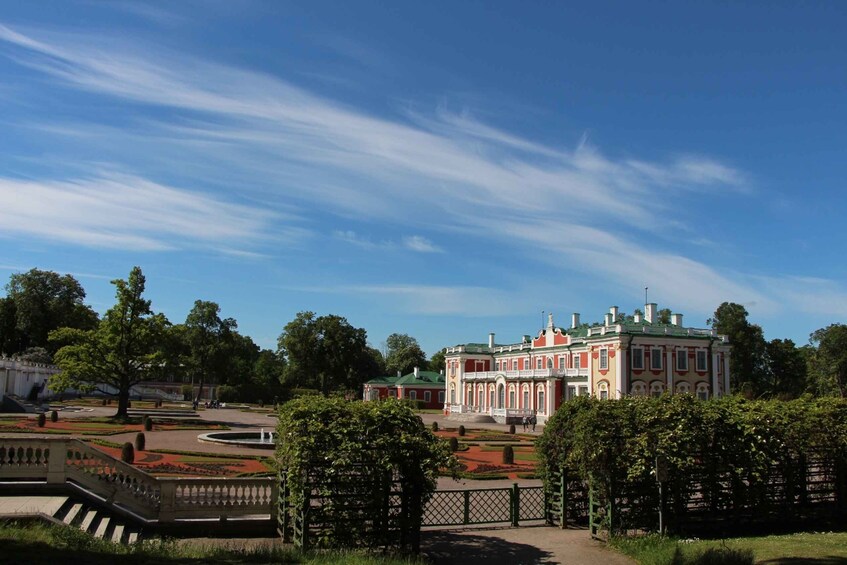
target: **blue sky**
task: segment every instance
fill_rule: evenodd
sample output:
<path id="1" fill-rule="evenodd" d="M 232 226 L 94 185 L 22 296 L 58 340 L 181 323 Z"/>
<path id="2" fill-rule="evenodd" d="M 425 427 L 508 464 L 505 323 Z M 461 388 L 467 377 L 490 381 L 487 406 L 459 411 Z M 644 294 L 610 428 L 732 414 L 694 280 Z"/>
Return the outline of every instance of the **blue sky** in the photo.
<path id="1" fill-rule="evenodd" d="M 62 2 L 0 2 L 0 278 L 34 267 L 72 273 L 84 284 L 91 305 L 102 312 L 114 302 L 110 281 L 141 265 L 155 309 L 181 323 L 196 299 L 212 300 L 262 347 L 273 347 L 283 326 L 302 310 L 344 315 L 378 347 L 392 331 L 415 335 L 429 355 L 445 345 L 483 340 L 493 330 L 499 342 L 512 342 L 540 327 L 544 310 L 564 325 L 575 310 L 587 321 L 598 321 L 612 304 L 629 313 L 644 303 L 644 286 L 658 305 L 685 314 L 685 324 L 700 327 L 723 300 L 743 303 L 769 339 L 784 336 L 806 344 L 810 331 L 847 318 L 847 268 L 844 261 L 847 161 L 847 4 L 839 2 L 591 2 L 245 2 Z"/>

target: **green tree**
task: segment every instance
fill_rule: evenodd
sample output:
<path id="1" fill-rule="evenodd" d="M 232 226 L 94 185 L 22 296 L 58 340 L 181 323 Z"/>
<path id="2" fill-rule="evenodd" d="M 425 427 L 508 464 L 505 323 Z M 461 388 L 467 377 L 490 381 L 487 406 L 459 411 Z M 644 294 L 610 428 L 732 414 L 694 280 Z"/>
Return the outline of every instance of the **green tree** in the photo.
<path id="1" fill-rule="evenodd" d="M 445 371 L 446 365 L 444 349 L 442 349 L 437 352 L 433 354 L 429 361 L 429 370 L 433 372 L 440 372 Z"/>
<path id="2" fill-rule="evenodd" d="M 761 326 L 750 324 L 747 319 L 748 313 L 744 306 L 736 303 L 723 302 L 716 310 L 713 317 L 708 321 L 715 330 L 720 334 L 728 336 L 732 351 L 730 358 L 731 389 L 738 391 L 748 389 L 757 396 L 762 393 L 762 384 L 765 380 L 766 362 L 766 344 Z"/>
<path id="3" fill-rule="evenodd" d="M 766 344 L 765 354 L 766 358 L 764 377 L 761 384 L 761 391 L 768 396 L 797 398 L 805 391 L 807 383 L 806 357 L 803 351 L 797 348 L 793 341 L 789 339 L 774 339 Z"/>
<path id="4" fill-rule="evenodd" d="M 365 330 L 351 326 L 345 318 L 334 315 L 316 317 L 314 312 L 299 312 L 295 319 L 286 325 L 278 341 L 278 353 L 286 362 L 285 375 L 286 382 L 297 387 L 318 389 L 326 396 L 335 391 L 351 391 L 360 389 L 363 382 L 373 376 L 374 363 L 370 354 Z"/>
<path id="5" fill-rule="evenodd" d="M 386 371 L 392 375 L 398 373 L 402 375 L 412 372 L 415 366 L 422 368 L 427 366 L 426 356 L 420 347 L 416 339 L 406 334 L 392 333 L 386 340 Z"/>
<path id="6" fill-rule="evenodd" d="M 44 347 L 52 356 L 61 344 L 49 341 L 48 337 L 50 332 L 59 328 L 68 327 L 86 330 L 93 329 L 97 323 L 97 314 L 88 306 L 83 303 L 85 291 L 78 281 L 69 274 L 63 275 L 50 271 L 32 269 L 25 273 L 17 273 L 12 275 L 6 287 L 7 297 L 0 309 L 0 345 L 6 354 L 18 353 L 34 347 Z M 14 325 L 10 322 L 14 318 Z"/>
<path id="7" fill-rule="evenodd" d="M 810 337 L 810 343 L 815 348 L 811 355 L 809 363 L 813 379 L 813 387 L 818 394 L 847 397 L 847 325 L 841 324 L 832 324 L 827 327 L 819 329 L 812 333 Z"/>
<path id="8" fill-rule="evenodd" d="M 196 300 L 185 321 L 185 338 L 188 352 L 185 363 L 193 382 L 198 384 L 196 402 L 201 399 L 204 386 L 207 380 L 211 382 L 224 382 L 229 368 L 234 340 L 232 331 L 238 326 L 233 318 L 221 319 L 219 305 L 210 301 Z"/>
<path id="9" fill-rule="evenodd" d="M 116 288 L 116 304 L 109 309 L 94 329 L 61 328 L 50 333 L 51 342 L 68 343 L 55 353 L 55 361 L 62 371 L 50 379 L 49 386 L 51 390 L 58 391 L 71 387 L 86 391 L 98 389 L 109 394 L 99 386 L 106 385 L 118 390 L 118 405 L 117 418 L 126 418 L 131 386 L 153 378 L 162 360 L 160 345 L 168 322 L 162 314 L 155 314 L 150 310 L 151 302 L 143 298 L 146 280 L 139 267 L 134 267 L 126 281 L 119 279 L 112 281 Z"/>
<path id="10" fill-rule="evenodd" d="M 671 317 L 672 313 L 669 308 L 664 308 L 657 311 L 657 319 L 658 323 L 662 324 L 666 324 L 666 325 L 671 323 Z"/>

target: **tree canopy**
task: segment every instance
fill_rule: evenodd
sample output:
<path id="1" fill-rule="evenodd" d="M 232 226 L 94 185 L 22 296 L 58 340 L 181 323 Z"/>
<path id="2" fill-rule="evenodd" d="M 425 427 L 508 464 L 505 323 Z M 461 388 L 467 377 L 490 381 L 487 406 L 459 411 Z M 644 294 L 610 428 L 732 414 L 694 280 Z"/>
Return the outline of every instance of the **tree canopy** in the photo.
<path id="1" fill-rule="evenodd" d="M 385 358 L 386 370 L 391 375 L 397 374 L 404 375 L 413 371 L 415 367 L 423 368 L 427 366 L 427 361 L 426 356 L 415 338 L 406 334 L 392 333 L 386 340 L 386 354 Z"/>
<path id="2" fill-rule="evenodd" d="M 818 394 L 847 397 L 847 325 L 841 324 L 831 324 L 831 325 L 813 332 L 810 337 L 811 344 L 816 348 L 811 354 L 810 367 L 814 380 L 813 387 Z"/>
<path id="3" fill-rule="evenodd" d="M 368 348 L 366 329 L 352 327 L 345 318 L 336 315 L 316 316 L 313 312 L 305 311 L 297 314 L 296 318 L 286 325 L 278 341 L 279 353 L 286 363 L 285 372 L 286 383 L 297 387 L 319 389 L 326 397 L 332 392 L 358 391 L 364 382 L 375 375 L 378 370 Z"/>
<path id="4" fill-rule="evenodd" d="M 720 334 L 728 336 L 732 349 L 730 360 L 731 390 L 740 391 L 746 388 L 757 394 L 765 377 L 766 345 L 762 329 L 759 325 L 748 323 L 748 312 L 744 306 L 736 303 L 724 302 L 718 307 L 710 321 L 713 328 Z"/>
<path id="5" fill-rule="evenodd" d="M 32 269 L 25 273 L 12 274 L 6 288 L 7 296 L 0 300 L 0 352 L 9 355 L 22 353 L 32 348 L 44 348 L 51 356 L 62 344 L 48 340 L 49 333 L 59 328 L 68 327 L 86 330 L 94 328 L 97 323 L 97 314 L 88 306 L 83 303 L 86 294 L 80 283 L 70 274 L 63 275 L 50 271 Z"/>
<path id="6" fill-rule="evenodd" d="M 233 330 L 238 326 L 233 318 L 220 319 L 220 308 L 218 304 L 210 301 L 196 300 L 185 321 L 185 340 L 187 352 L 185 364 L 194 381 L 199 384 L 196 399 L 199 403 L 207 379 L 213 382 L 223 382 L 230 367 L 230 362 L 233 358 L 232 353 L 234 342 Z"/>
<path id="7" fill-rule="evenodd" d="M 58 391 L 71 387 L 81 390 L 102 390 L 102 384 L 118 390 L 118 408 L 116 417 L 125 418 L 127 414 L 130 388 L 136 384 L 154 377 L 162 360 L 161 343 L 168 322 L 162 314 L 153 314 L 149 300 L 144 300 L 145 278 L 139 267 L 133 267 L 127 280 L 117 279 L 112 281 L 116 288 L 116 304 L 109 309 L 94 329 L 61 328 L 50 333 L 50 340 L 55 343 L 68 343 L 56 352 L 55 361 L 62 371 L 50 379 L 49 388 Z"/>

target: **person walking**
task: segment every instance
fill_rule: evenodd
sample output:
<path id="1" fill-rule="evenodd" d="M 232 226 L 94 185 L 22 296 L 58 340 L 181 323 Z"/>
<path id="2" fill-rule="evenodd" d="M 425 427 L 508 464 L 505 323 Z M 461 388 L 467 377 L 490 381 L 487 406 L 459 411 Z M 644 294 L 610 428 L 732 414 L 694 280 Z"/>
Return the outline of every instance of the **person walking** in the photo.
<path id="1" fill-rule="evenodd" d="M 528 428 L 528 418 L 527 416 L 523 416 L 522 421 L 522 426 L 523 432 L 526 432 Z"/>
<path id="2" fill-rule="evenodd" d="M 533 414 L 530 419 L 531 426 L 532 430 L 532 432 L 535 432 L 536 428 L 537 420 L 536 416 L 533 412 Z"/>

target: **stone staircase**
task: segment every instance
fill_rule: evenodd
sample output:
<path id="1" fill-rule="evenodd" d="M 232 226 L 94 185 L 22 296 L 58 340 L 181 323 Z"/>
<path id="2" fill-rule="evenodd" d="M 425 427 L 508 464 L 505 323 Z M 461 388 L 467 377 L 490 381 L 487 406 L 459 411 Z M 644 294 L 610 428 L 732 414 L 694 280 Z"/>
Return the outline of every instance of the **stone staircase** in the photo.
<path id="1" fill-rule="evenodd" d="M 495 423 L 495 419 L 491 415 L 476 413 L 452 413 L 448 416 L 448 420 L 457 422 L 468 423 Z"/>
<path id="2" fill-rule="evenodd" d="M 97 538 L 127 545 L 135 543 L 140 539 L 140 529 L 104 510 L 74 497 L 60 496 L 0 496 L 0 519 L 40 518 L 56 524 L 79 529 Z"/>
<path id="3" fill-rule="evenodd" d="M 140 538 L 140 531 L 136 528 L 102 510 L 83 502 L 78 501 L 69 497 L 53 517 L 70 527 L 77 527 L 81 530 L 90 534 L 97 538 L 109 540 L 115 543 L 128 544 L 136 543 Z"/>

